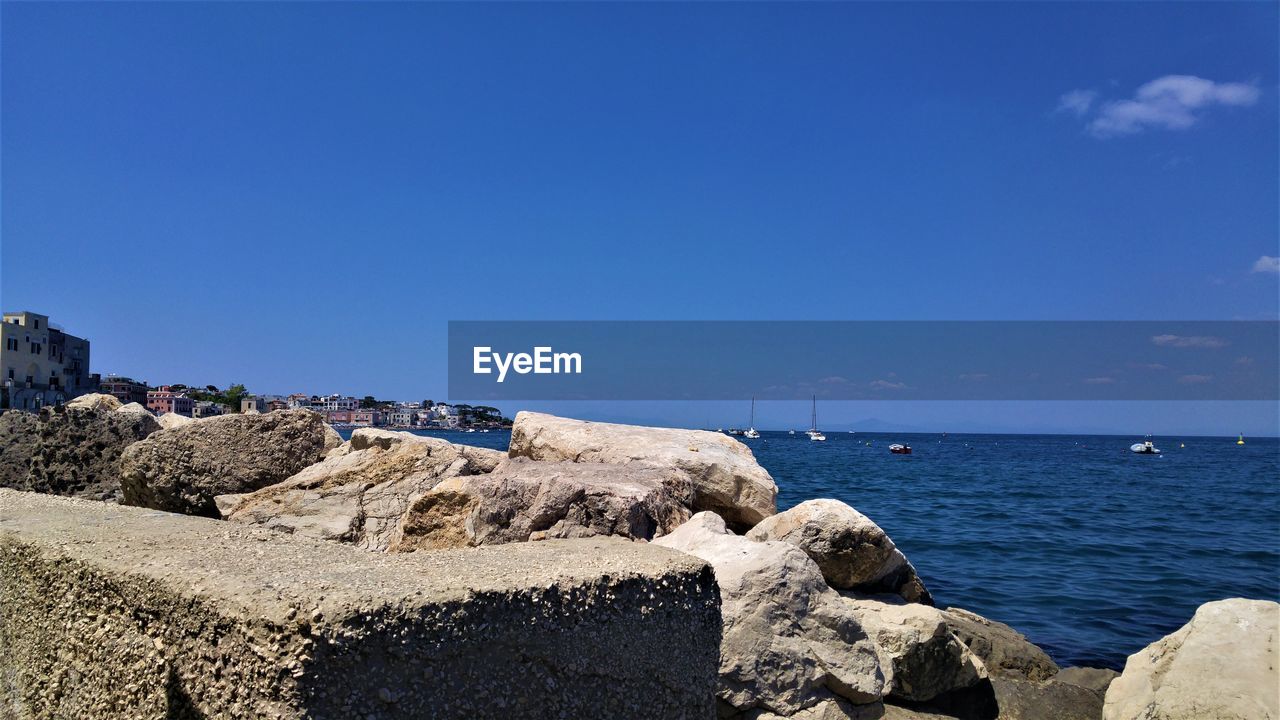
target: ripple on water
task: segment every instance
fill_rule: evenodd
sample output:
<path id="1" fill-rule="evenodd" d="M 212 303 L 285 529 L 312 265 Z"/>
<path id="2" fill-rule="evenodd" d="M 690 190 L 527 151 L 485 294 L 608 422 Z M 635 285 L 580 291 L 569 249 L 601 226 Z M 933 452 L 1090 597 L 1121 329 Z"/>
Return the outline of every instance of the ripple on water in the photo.
<path id="1" fill-rule="evenodd" d="M 1125 657 L 1184 624 L 1201 603 L 1232 596 L 1278 599 L 1275 569 L 1280 566 L 1275 519 L 1280 503 L 1280 447 L 1275 440 L 1255 440 L 1242 449 L 1230 438 L 1198 438 L 1186 447 L 1153 459 L 1128 453 L 1129 438 L 1101 436 L 1032 436 L 833 434 L 820 446 L 767 432 L 763 441 L 747 442 L 779 484 L 781 509 L 810 498 L 832 497 L 849 503 L 884 527 L 920 571 L 940 604 L 960 606 L 1013 625 L 1062 663 L 1122 667 Z M 909 457 L 889 455 L 886 444 L 906 440 L 917 450 Z"/>

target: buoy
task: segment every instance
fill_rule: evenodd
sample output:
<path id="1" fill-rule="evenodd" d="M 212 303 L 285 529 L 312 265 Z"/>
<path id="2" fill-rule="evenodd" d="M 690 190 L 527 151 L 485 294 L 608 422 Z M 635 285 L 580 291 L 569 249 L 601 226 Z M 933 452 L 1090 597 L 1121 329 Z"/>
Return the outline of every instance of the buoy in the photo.
<path id="1" fill-rule="evenodd" d="M 1180 443 L 1180 448 L 1184 449 L 1185 448 L 1185 444 L 1183 442 L 1181 445 Z"/>
<path id="2" fill-rule="evenodd" d="M 1242 434 L 1240 434 L 1238 440 L 1236 444 L 1240 446 L 1244 445 L 1245 443 Z"/>

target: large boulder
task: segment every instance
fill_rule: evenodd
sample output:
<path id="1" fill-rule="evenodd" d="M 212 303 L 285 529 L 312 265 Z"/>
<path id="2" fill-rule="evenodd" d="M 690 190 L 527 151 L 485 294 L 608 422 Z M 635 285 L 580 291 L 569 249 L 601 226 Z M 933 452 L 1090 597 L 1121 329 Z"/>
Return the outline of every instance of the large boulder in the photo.
<path id="1" fill-rule="evenodd" d="M 329 450 L 322 462 L 307 467 L 280 483 L 264 487 L 252 493 L 217 496 L 214 501 L 225 520 L 264 526 L 282 532 L 347 543 L 372 551 L 385 551 L 399 539 L 401 519 L 412 503 L 445 478 L 488 471 L 505 456 L 497 451 L 451 444 L 439 439 L 373 429 L 356 429 L 350 442 Z"/>
<path id="2" fill-rule="evenodd" d="M 64 407 L 71 409 L 94 409 L 98 410 L 111 411 L 120 409 L 123 405 L 119 399 L 109 394 L 93 393 L 83 395 L 79 396 L 65 403 Z"/>
<path id="3" fill-rule="evenodd" d="M 173 512 L 214 517 L 220 516 L 213 498 L 219 495 L 251 491 L 280 482 L 320 460 L 324 446 L 324 424 L 319 414 L 308 410 L 282 410 L 264 414 L 219 416 L 161 431 L 127 449 L 121 460 L 123 503 Z"/>
<path id="4" fill-rule="evenodd" d="M 417 500 L 405 515 L 399 542 L 391 549 L 401 551 L 487 545 L 529 541 L 610 535 L 647 540 L 668 533 L 690 518 L 691 487 L 687 474 L 674 468 L 641 464 L 609 465 L 530 461 L 524 457 L 506 461 L 489 473 L 447 479 Z"/>
<path id="5" fill-rule="evenodd" d="M 998 714 L 998 720 L 1099 720 L 1103 712 L 1103 700 L 1107 687 L 1117 674 L 1110 669 L 1083 668 L 1066 668 L 1053 677 L 1038 681 L 1028 679 L 1015 673 L 1000 675 L 993 673 L 991 680 L 993 695 Z"/>
<path id="6" fill-rule="evenodd" d="M 981 659 L 991 675 L 1038 682 L 1048 680 L 1058 674 L 1059 668 L 1045 652 L 1011 627 L 960 608 L 948 608 L 942 615 L 944 621 L 955 635 L 976 655 Z"/>
<path id="7" fill-rule="evenodd" d="M 935 608 L 917 603 L 893 602 L 861 598 L 846 598 L 847 611 L 875 644 L 884 678 L 886 697 L 915 702 L 929 701 L 942 695 L 976 686 L 988 676 L 981 660 L 950 630 L 943 612 Z"/>
<path id="8" fill-rule="evenodd" d="M 746 534 L 749 539 L 761 541 L 781 541 L 797 546 L 815 561 L 831 588 L 867 593 L 894 593 L 911 602 L 932 603 L 932 598 L 911 564 L 884 531 L 867 517 L 843 502 L 829 499 L 818 499 L 803 502 L 788 510 L 764 519 Z"/>
<path id="9" fill-rule="evenodd" d="M 336 429 L 326 423 L 324 426 L 324 452 L 326 456 L 331 452 L 344 444 L 341 436 Z"/>
<path id="10" fill-rule="evenodd" d="M 0 412 L 0 487 L 23 489 L 30 469 L 31 458 L 36 444 L 39 424 L 38 415 L 17 409 Z"/>
<path id="11" fill-rule="evenodd" d="M 718 697 L 723 715 L 766 713 L 789 717 L 823 704 L 837 697 L 855 706 L 879 703 L 884 686 L 875 647 L 846 607 L 847 601 L 827 586 L 818 567 L 807 555 L 787 542 L 755 542 L 729 532 L 723 520 L 713 513 L 703 512 L 654 543 L 702 558 L 713 566 L 721 594 L 723 626 Z"/>
<path id="12" fill-rule="evenodd" d="M 196 421 L 192 418 L 177 413 L 169 412 L 161 415 L 157 417 L 157 421 L 163 429 L 170 429 L 180 427 Z"/>
<path id="13" fill-rule="evenodd" d="M 9 433 L 24 435 L 5 451 L 3 472 L 7 486 L 22 490 L 108 501 L 120 500 L 121 457 L 126 448 L 159 430 L 159 425 L 149 413 L 132 413 L 101 409 L 91 405 L 73 406 L 63 405 L 43 408 L 38 415 L 11 411 L 4 414 Z M 19 472 L 24 454 L 26 458 L 26 474 Z"/>
<path id="14" fill-rule="evenodd" d="M 672 466 L 687 472 L 694 486 L 693 510 L 717 512 L 731 527 L 744 531 L 775 512 L 777 488 L 769 473 L 757 463 L 752 453 L 745 445 L 724 434 L 704 431 L 670 429 L 581 421 L 525 411 L 516 414 L 509 450 L 510 457 L 525 457 L 535 460 L 617 464 L 637 462 Z"/>
<path id="15" fill-rule="evenodd" d="M 1236 598 L 1203 604 L 1185 626 L 1129 657 L 1121 675 L 1112 682 L 1106 693 L 1103 717 L 1108 720 L 1274 720 L 1280 716 L 1280 660 L 1277 656 L 1277 639 L 1280 634 L 1280 606 L 1277 602 Z"/>

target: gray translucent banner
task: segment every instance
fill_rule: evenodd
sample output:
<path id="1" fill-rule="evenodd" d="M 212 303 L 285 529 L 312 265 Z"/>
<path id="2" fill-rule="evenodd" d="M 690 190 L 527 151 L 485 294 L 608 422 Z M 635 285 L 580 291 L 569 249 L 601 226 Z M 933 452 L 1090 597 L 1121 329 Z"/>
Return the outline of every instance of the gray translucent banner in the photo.
<path id="1" fill-rule="evenodd" d="M 455 321 L 449 323 L 449 397 L 476 400 L 727 400 L 732 399 L 793 400 L 814 397 L 835 400 L 1280 400 L 1280 324 L 1272 321 Z"/>

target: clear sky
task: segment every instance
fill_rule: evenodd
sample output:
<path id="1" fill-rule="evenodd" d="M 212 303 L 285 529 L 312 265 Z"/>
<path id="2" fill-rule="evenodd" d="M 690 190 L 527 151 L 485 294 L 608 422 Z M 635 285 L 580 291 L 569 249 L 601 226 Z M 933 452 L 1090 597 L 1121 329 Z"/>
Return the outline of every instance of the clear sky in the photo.
<path id="1" fill-rule="evenodd" d="M 34 309 L 93 341 L 94 370 L 161 382 L 244 384 L 263 392 L 339 392 L 411 399 L 445 396 L 445 323 L 451 319 L 1276 319 L 1280 252 L 1277 38 L 1280 4 L 1258 3 L 455 4 L 3 3 L 0 54 L 0 300 L 6 309 Z M 1065 409 L 1055 429 L 1154 427 L 1176 415 L 1189 431 L 1276 432 L 1274 403 L 1170 409 L 1162 404 Z M 873 415 L 914 426 L 990 421 L 982 408 L 899 403 Z M 592 414 L 703 425 L 704 408 L 595 408 Z M 874 413 L 853 405 L 829 413 L 852 422 Z M 1006 418 L 1006 427 L 1047 411 L 1040 406 Z M 797 407 L 775 425 L 803 422 L 808 409 Z"/>

